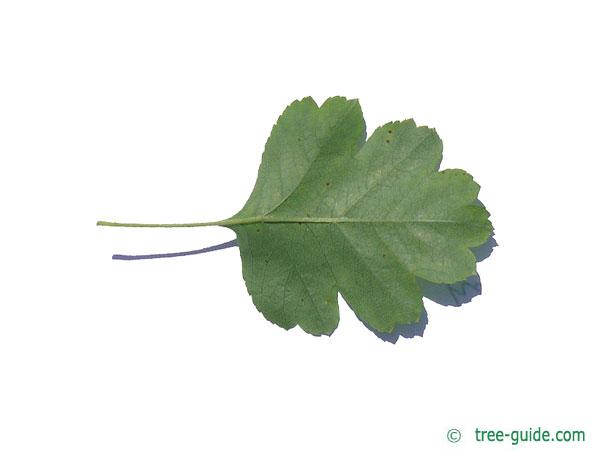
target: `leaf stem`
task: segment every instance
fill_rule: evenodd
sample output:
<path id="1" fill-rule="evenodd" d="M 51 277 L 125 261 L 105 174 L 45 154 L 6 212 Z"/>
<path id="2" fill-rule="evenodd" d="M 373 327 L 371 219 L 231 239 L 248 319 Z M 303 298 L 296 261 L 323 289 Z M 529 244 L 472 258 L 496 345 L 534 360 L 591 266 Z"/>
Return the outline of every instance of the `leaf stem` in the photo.
<path id="1" fill-rule="evenodd" d="M 196 227 L 213 226 L 222 225 L 222 222 L 214 222 L 192 223 L 172 223 L 168 224 L 152 223 L 127 223 L 115 222 L 103 221 L 99 221 L 95 224 L 98 226 L 117 227 L 126 227 L 149 228 L 168 228 L 191 227 Z"/>
<path id="2" fill-rule="evenodd" d="M 219 226 L 224 226 L 259 223 L 265 222 L 265 216 L 255 216 L 257 217 L 237 218 L 232 218 L 219 221 L 187 223 L 127 223 L 103 221 L 99 221 L 95 224 L 98 226 L 123 227 L 162 228 L 183 228 L 196 227 Z"/>

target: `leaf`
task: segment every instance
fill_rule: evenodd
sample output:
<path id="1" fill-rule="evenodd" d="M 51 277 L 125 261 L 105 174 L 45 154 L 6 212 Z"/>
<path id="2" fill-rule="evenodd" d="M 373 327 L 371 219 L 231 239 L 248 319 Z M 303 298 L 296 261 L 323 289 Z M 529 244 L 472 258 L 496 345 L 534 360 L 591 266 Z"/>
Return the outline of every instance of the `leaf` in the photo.
<path id="1" fill-rule="evenodd" d="M 419 322 L 423 309 L 422 291 L 416 277 L 435 283 L 449 284 L 464 280 L 476 273 L 476 259 L 471 249 L 484 243 L 493 231 L 488 212 L 476 199 L 480 188 L 465 171 L 454 169 L 438 171 L 442 156 L 442 143 L 434 129 L 416 126 L 413 120 L 388 123 L 376 129 L 368 139 L 359 101 L 339 97 L 330 98 L 320 107 L 309 97 L 287 107 L 273 128 L 266 145 L 254 190 L 242 210 L 230 219 L 221 222 L 237 233 L 245 282 L 256 307 L 268 320 L 286 329 L 299 325 L 303 330 L 314 335 L 331 334 L 339 322 L 338 291 L 361 320 L 376 330 L 389 333 L 396 325 Z"/>
<path id="2" fill-rule="evenodd" d="M 98 221 L 99 226 L 170 228 L 180 227 L 226 226 L 236 231 L 241 254 L 244 279 L 255 304 L 267 319 L 287 329 L 297 325 L 313 335 L 331 334 L 339 322 L 338 291 L 361 320 L 374 330 L 389 334 L 395 327 L 418 322 L 423 315 L 422 290 L 428 282 L 449 285 L 463 281 L 476 274 L 476 259 L 473 252 L 491 236 L 492 228 L 486 208 L 477 200 L 479 188 L 470 175 L 460 169 L 438 171 L 442 155 L 442 142 L 432 128 L 417 127 L 412 120 L 389 123 L 379 128 L 367 139 L 359 101 L 336 97 L 330 98 L 320 107 L 310 97 L 292 103 L 278 119 L 266 144 L 255 187 L 246 204 L 239 213 L 228 219 L 215 222 L 178 223 L 130 223 Z M 197 251 L 142 255 L 113 255 L 113 259 L 131 260 L 170 257 L 201 253 L 211 249 Z"/>

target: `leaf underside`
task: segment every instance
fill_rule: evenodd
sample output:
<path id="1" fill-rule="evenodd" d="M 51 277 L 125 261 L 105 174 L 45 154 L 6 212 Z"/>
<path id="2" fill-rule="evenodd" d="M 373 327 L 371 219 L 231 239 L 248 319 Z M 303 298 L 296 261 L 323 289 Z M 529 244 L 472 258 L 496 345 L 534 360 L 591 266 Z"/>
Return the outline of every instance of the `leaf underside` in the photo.
<path id="1" fill-rule="evenodd" d="M 484 243 L 493 231 L 488 212 L 477 200 L 479 187 L 468 173 L 454 169 L 439 171 L 443 144 L 434 129 L 416 126 L 413 120 L 388 123 L 376 129 L 368 139 L 359 101 L 339 97 L 330 98 L 320 107 L 308 96 L 288 106 L 274 126 L 266 145 L 254 190 L 243 209 L 231 218 L 245 223 L 230 226 L 237 235 L 246 285 L 256 307 L 268 320 L 286 329 L 299 325 L 303 330 L 314 335 L 331 334 L 339 322 L 338 291 L 360 319 L 376 330 L 389 333 L 396 325 L 418 322 L 423 309 L 422 292 L 416 277 L 436 283 L 455 283 L 475 274 L 476 261 L 471 249 Z"/>

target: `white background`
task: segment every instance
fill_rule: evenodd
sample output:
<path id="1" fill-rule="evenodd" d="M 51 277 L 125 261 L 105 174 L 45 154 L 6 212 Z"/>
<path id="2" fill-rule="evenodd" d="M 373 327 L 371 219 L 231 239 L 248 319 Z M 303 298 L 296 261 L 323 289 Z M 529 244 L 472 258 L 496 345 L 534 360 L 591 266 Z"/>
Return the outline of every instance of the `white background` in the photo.
<path id="1" fill-rule="evenodd" d="M 599 448 L 598 287 L 599 15 L 592 2 L 304 2 L 120 2 L 2 2 L 0 8 L 0 449 L 356 449 L 511 448 L 510 443 L 476 444 L 474 427 L 507 430 L 532 427 L 585 429 L 587 443 L 534 446 L 538 448 Z M 310 94 L 320 103 L 333 94 L 360 99 L 369 131 L 387 121 L 412 117 L 420 124 L 436 127 L 444 142 L 444 167 L 466 168 L 483 187 L 480 197 L 491 211 L 499 248 L 479 266 L 484 294 L 458 309 L 426 302 L 430 320 L 424 336 L 386 344 L 365 328 L 341 300 L 341 323 L 332 337 L 315 338 L 295 329 L 287 332 L 267 322 L 254 308 L 243 283 L 238 248 L 187 258 L 133 262 L 111 261 L 111 252 L 132 253 L 189 250 L 233 239 L 228 229 L 149 230 L 96 228 L 95 220 L 166 222 L 216 220 L 229 217 L 243 205 L 254 183 L 263 145 L 276 118 L 289 102 Z M 461 443 L 449 444 L 445 432 L 454 426 L 464 432 Z"/>

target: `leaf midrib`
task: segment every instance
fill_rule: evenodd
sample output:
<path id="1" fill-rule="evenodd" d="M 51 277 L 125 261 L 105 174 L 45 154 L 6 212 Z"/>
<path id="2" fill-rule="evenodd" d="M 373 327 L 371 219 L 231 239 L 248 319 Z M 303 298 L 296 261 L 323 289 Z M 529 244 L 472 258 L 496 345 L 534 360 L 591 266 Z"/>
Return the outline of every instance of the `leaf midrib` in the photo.
<path id="1" fill-rule="evenodd" d="M 285 223 L 312 223 L 316 224 L 323 223 L 331 223 L 335 224 L 344 223 L 385 224 L 427 223 L 453 223 L 458 224 L 464 222 L 445 219 L 392 219 L 380 220 L 376 219 L 345 217 L 287 217 L 265 216 L 253 216 L 255 217 L 229 219 L 218 222 L 216 224 L 225 226 L 232 225 L 230 226 L 249 224 L 268 223 L 272 224 Z"/>

